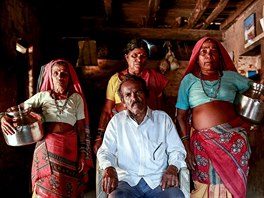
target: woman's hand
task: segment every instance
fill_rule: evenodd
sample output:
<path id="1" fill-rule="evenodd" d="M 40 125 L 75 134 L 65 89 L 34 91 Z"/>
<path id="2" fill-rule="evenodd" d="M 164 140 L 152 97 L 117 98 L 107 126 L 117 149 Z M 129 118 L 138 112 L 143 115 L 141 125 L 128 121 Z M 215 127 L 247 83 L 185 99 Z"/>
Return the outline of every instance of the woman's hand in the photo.
<path id="1" fill-rule="evenodd" d="M 104 173 L 102 179 L 102 184 L 101 182 L 102 187 L 102 191 L 103 191 L 108 194 L 109 194 L 114 190 L 117 188 L 118 184 L 118 178 L 117 173 L 114 167 L 107 167 L 104 171 Z"/>
<path id="2" fill-rule="evenodd" d="M 188 150 L 186 150 L 187 154 L 186 158 L 186 162 L 189 169 L 194 170 L 195 170 L 196 162 L 193 154 L 192 151 Z"/>
<path id="3" fill-rule="evenodd" d="M 12 123 L 5 117 L 7 116 L 3 116 L 1 119 L 1 126 L 2 132 L 6 134 L 7 135 L 11 135 L 15 133 L 16 133 L 16 129 L 12 126 Z"/>
<path id="4" fill-rule="evenodd" d="M 85 164 L 85 160 L 86 154 L 85 153 L 81 153 L 79 159 L 78 171 L 79 173 L 82 172 L 83 169 Z"/>
<path id="5" fill-rule="evenodd" d="M 178 170 L 176 166 L 172 165 L 170 165 L 165 172 L 162 177 L 160 185 L 162 189 L 163 190 L 167 188 L 172 186 L 173 187 L 177 187 L 179 185 L 178 174 Z"/>

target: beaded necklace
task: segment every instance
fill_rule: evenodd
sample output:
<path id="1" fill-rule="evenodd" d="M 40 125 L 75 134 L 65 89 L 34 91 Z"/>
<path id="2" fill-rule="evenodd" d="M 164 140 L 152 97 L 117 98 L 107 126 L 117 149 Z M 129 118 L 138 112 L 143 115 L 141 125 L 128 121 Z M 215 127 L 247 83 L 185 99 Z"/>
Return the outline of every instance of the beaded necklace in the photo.
<path id="1" fill-rule="evenodd" d="M 211 86 L 214 86 L 218 84 L 218 86 L 213 95 L 209 95 L 206 91 L 205 89 L 205 85 L 208 86 L 209 86 L 202 78 L 202 74 L 200 70 L 199 74 L 199 78 L 202 86 L 203 91 L 207 97 L 212 98 L 216 98 L 220 89 L 221 83 L 221 77 L 222 77 L 220 73 L 219 72 L 218 70 L 218 79 L 216 83 Z"/>
<path id="2" fill-rule="evenodd" d="M 66 107 L 67 103 L 69 99 L 68 94 L 68 93 L 67 91 L 65 103 L 61 106 L 60 107 L 56 98 L 56 95 L 54 91 L 52 91 L 52 95 L 54 99 L 55 103 L 55 105 L 59 113 L 59 114 L 63 114 L 62 113 Z"/>

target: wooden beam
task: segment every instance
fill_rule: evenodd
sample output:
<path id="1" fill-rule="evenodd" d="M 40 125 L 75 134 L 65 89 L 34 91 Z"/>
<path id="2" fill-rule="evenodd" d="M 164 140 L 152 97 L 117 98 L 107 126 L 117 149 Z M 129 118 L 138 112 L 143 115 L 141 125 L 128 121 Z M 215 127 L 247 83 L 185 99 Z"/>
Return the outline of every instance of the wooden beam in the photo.
<path id="1" fill-rule="evenodd" d="M 105 37 L 106 39 L 107 35 L 110 38 L 114 36 L 120 36 L 120 38 L 124 37 L 124 36 L 129 38 L 138 37 L 145 39 L 162 40 L 173 40 L 192 41 L 196 41 L 205 36 L 211 36 L 215 37 L 220 40 L 222 40 L 222 31 L 216 30 L 210 30 L 192 29 L 176 28 L 178 29 L 158 28 L 101 28 L 103 29 L 99 29 L 95 30 L 96 34 L 95 37 Z"/>
<path id="2" fill-rule="evenodd" d="M 104 2 L 104 8 L 106 15 L 106 19 L 109 21 L 112 17 L 112 0 L 106 0 L 102 1 Z"/>
<path id="3" fill-rule="evenodd" d="M 264 64 L 264 40 L 262 40 L 260 41 L 261 45 L 261 65 L 262 65 Z M 261 67 L 260 74 L 260 81 L 263 85 L 264 81 L 264 67 L 263 66 Z"/>
<path id="4" fill-rule="evenodd" d="M 234 23 L 235 23 L 236 20 L 238 16 L 240 16 L 243 11 L 246 10 L 247 7 L 251 5 L 252 5 L 253 2 L 255 2 L 255 0 L 245 0 L 243 4 L 231 15 L 220 25 L 220 29 L 222 30 L 226 30 L 227 29 Z"/>
<path id="5" fill-rule="evenodd" d="M 158 11 L 160 8 L 160 0 L 149 0 L 148 5 L 147 15 L 146 20 L 146 27 L 149 27 L 153 26 L 154 21 L 156 20 L 156 16 Z"/>
<path id="6" fill-rule="evenodd" d="M 205 21 L 201 29 L 205 29 L 209 26 L 212 21 L 216 19 L 219 14 L 224 10 L 229 0 L 220 0 L 216 7 L 215 8 Z"/>
<path id="7" fill-rule="evenodd" d="M 208 6 L 210 2 L 210 0 L 197 0 L 197 1 L 196 5 L 189 18 L 188 19 L 188 23 L 187 28 L 191 28 L 194 27 L 200 18 L 201 17 Z"/>

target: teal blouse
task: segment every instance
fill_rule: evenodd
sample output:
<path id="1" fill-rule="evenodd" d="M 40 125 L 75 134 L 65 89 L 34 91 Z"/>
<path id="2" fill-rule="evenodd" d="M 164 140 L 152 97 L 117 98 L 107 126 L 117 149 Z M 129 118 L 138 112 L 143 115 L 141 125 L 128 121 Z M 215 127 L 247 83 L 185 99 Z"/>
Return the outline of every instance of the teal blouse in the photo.
<path id="1" fill-rule="evenodd" d="M 191 73 L 186 75 L 181 82 L 178 94 L 178 99 L 175 107 L 184 110 L 195 107 L 214 100 L 220 100 L 227 101 L 233 103 L 237 92 L 242 93 L 247 90 L 250 86 L 250 82 L 251 80 L 243 76 L 236 72 L 230 71 L 223 71 L 223 75 L 221 79 L 221 85 L 218 93 L 216 98 L 209 97 L 204 93 L 202 85 L 200 79 L 195 76 Z M 213 81 L 204 80 L 204 89 L 209 96 L 214 95 L 218 87 L 219 83 L 217 83 L 217 80 Z"/>

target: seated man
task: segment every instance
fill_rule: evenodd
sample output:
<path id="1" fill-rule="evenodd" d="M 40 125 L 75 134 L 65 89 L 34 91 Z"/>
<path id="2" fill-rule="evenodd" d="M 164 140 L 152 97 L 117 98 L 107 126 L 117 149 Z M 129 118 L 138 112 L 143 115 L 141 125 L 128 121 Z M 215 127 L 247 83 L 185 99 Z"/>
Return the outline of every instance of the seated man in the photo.
<path id="1" fill-rule="evenodd" d="M 99 165 L 104 171 L 102 181 L 102 190 L 107 193 L 109 198 L 132 198 L 136 197 L 163 198 L 184 198 L 182 191 L 178 187 L 178 173 L 181 168 L 186 167 L 185 160 L 186 152 L 177 132 L 172 120 L 165 112 L 157 110 L 151 110 L 147 105 L 146 100 L 148 94 L 145 81 L 139 77 L 130 75 L 126 77 L 121 83 L 118 92 L 122 102 L 127 109 L 122 111 L 114 116 L 109 123 L 106 130 L 102 145 L 99 149 L 97 154 Z"/>

